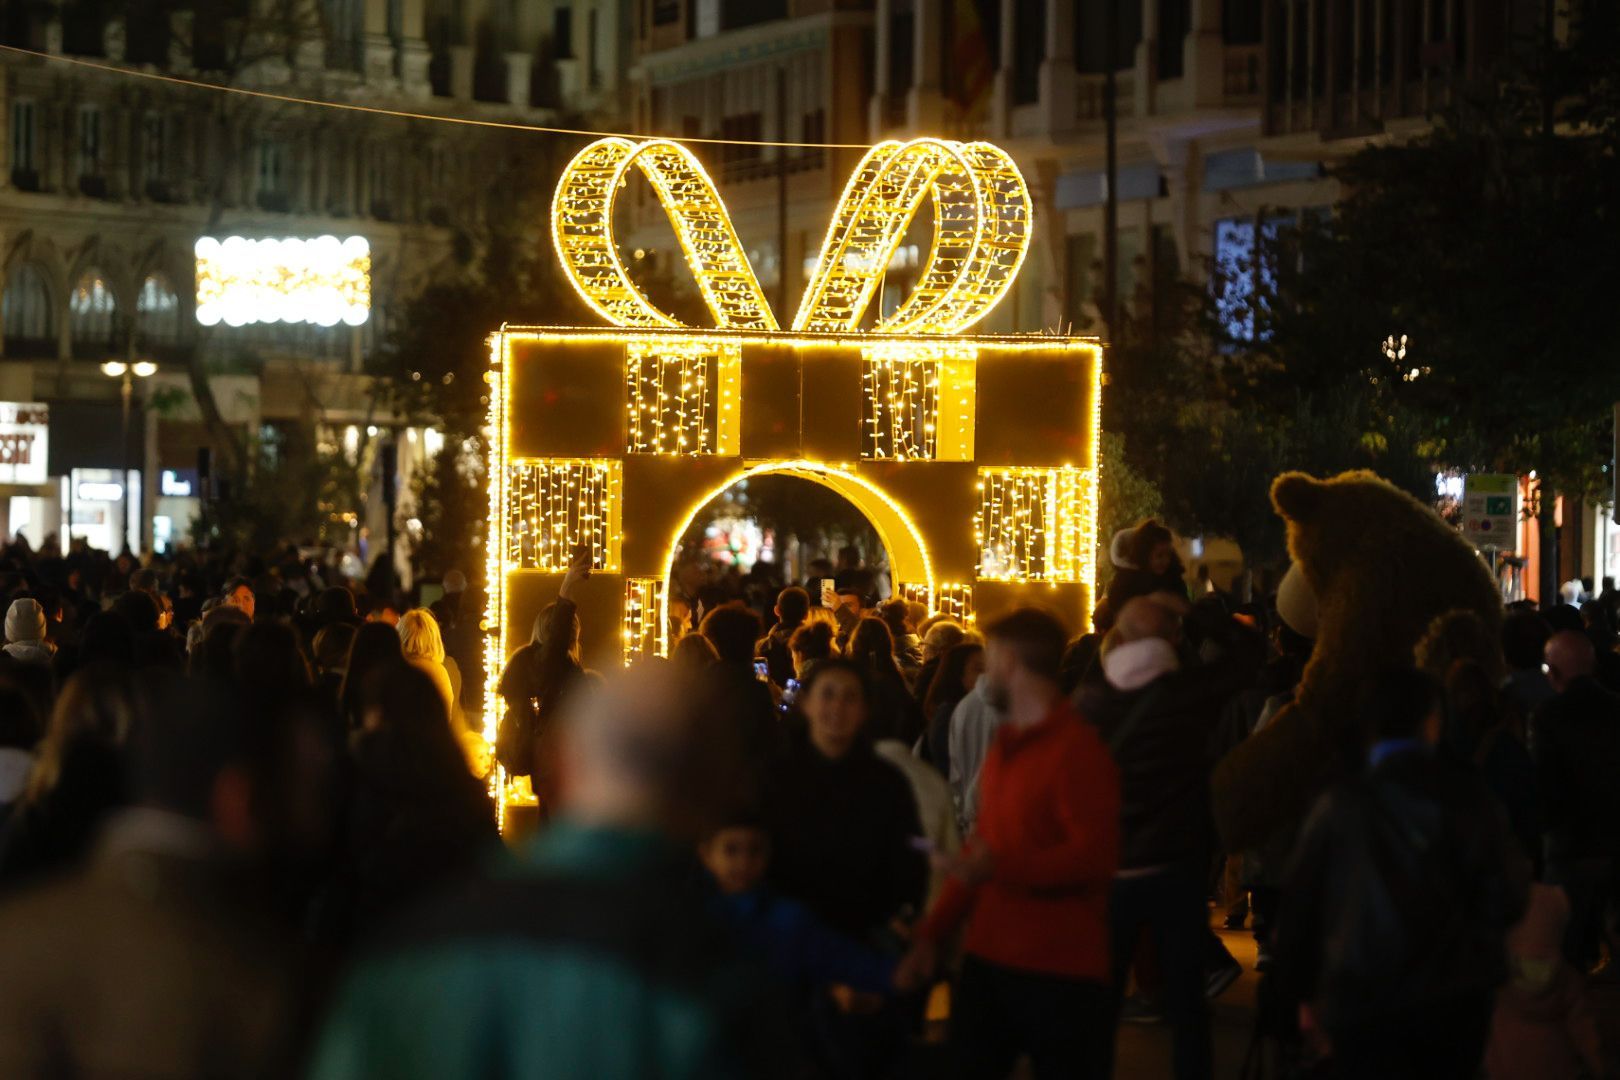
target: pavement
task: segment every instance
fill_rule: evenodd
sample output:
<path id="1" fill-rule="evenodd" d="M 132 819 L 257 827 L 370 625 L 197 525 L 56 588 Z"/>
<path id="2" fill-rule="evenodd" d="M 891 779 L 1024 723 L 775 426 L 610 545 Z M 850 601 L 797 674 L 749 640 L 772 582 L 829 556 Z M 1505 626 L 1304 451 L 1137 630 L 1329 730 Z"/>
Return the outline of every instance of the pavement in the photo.
<path id="1" fill-rule="evenodd" d="M 1251 931 L 1227 931 L 1217 927 L 1216 933 L 1245 968 L 1239 979 L 1212 1005 L 1212 1030 L 1215 1059 L 1214 1076 L 1220 1080 L 1239 1076 L 1251 1039 L 1260 976 L 1254 971 L 1256 948 Z M 1115 1080 L 1162 1080 L 1173 1076 L 1170 1027 L 1163 1025 L 1120 1024 L 1117 1037 Z M 1589 1000 L 1599 1032 L 1604 1038 L 1611 1071 L 1620 1060 L 1620 971 L 1613 976 L 1588 981 Z"/>
<path id="2" fill-rule="evenodd" d="M 1211 1022 L 1215 1059 L 1215 1076 L 1221 1078 L 1238 1076 L 1250 1042 L 1260 976 L 1255 971 L 1256 945 L 1251 931 L 1228 931 L 1217 928 L 1215 932 L 1244 967 L 1243 974 L 1213 1003 Z M 1123 1023 L 1119 1026 L 1116 1044 L 1115 1080 L 1160 1080 L 1172 1076 L 1171 1029 L 1164 1023 L 1151 1025 Z"/>

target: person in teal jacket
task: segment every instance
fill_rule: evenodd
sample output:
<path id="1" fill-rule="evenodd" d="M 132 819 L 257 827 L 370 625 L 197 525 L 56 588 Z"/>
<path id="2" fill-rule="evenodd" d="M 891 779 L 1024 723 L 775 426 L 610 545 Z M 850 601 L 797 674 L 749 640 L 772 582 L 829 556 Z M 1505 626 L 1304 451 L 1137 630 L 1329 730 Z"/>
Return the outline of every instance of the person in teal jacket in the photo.
<path id="1" fill-rule="evenodd" d="M 560 756 L 562 802 L 560 817 L 519 853 L 392 927 L 358 964 L 341 989 L 314 1050 L 311 1073 L 315 1080 L 497 1080 L 501 1078 L 717 1078 L 779 1075 L 791 1068 L 775 1058 L 792 1044 L 779 1007 L 762 973 L 738 956 L 710 906 L 713 898 L 670 822 L 692 799 L 692 763 L 700 758 L 690 717 L 676 715 L 681 704 L 696 698 L 666 664 L 634 669 L 589 694 L 566 723 Z"/>

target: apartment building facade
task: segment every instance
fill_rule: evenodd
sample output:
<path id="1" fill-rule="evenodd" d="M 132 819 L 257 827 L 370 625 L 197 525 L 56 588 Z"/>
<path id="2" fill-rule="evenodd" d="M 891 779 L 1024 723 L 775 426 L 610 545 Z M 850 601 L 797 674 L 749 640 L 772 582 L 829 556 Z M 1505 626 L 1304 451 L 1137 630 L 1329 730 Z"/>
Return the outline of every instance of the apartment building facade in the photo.
<path id="1" fill-rule="evenodd" d="M 0 53 L 0 275 L 0 402 L 45 405 L 48 462 L 21 473 L 0 471 L 0 528 L 39 543 L 50 532 L 137 551 L 183 540 L 202 488 L 198 451 L 214 442 L 196 396 L 196 372 L 206 372 L 215 408 L 248 441 L 288 423 L 316 424 L 324 441 L 343 447 L 379 494 L 383 462 L 399 470 L 392 487 L 404 490 L 410 468 L 435 442 L 434 433 L 400 429 L 361 372 L 408 298 L 430 280 L 463 271 L 483 236 L 511 224 L 488 220 L 496 183 L 548 184 L 521 173 L 524 133 L 263 100 L 138 76 L 142 73 L 453 119 L 543 124 L 566 110 L 575 119 L 615 113 L 627 32 L 622 3 L 470 0 L 314 0 L 231 22 L 222 4 L 154 5 L 160 16 L 124 18 L 120 6 L 23 0 L 7 6 L 0 28 L 4 43 L 44 55 Z M 195 245 L 200 237 L 305 238 L 364 237 L 371 256 L 370 313 L 359 327 L 291 323 L 200 326 L 195 315 Z M 366 502 L 373 536 L 387 529 L 380 497 Z M 109 360 L 126 363 L 122 377 L 103 373 Z M 392 441 L 398 453 L 367 452 Z"/>

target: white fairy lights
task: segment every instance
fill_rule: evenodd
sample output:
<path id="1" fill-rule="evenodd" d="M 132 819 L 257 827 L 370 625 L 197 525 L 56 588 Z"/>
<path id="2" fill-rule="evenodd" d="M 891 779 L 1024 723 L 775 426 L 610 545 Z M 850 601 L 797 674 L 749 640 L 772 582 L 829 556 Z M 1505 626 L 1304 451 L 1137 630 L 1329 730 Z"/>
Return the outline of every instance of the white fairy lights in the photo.
<path id="1" fill-rule="evenodd" d="M 612 572 L 618 571 L 620 535 L 616 523 L 622 477 L 622 463 L 608 459 L 543 459 L 512 462 L 507 466 L 505 479 L 506 539 L 503 566 L 508 569 L 563 573 L 569 568 L 576 546 L 589 545 L 592 557 L 591 569 Z"/>
<path id="2" fill-rule="evenodd" d="M 656 345 L 627 345 L 625 366 L 627 398 L 626 453 L 675 455 L 732 454 L 737 453 L 740 347 L 735 343 L 701 341 Z"/>
<path id="3" fill-rule="evenodd" d="M 988 468 L 979 470 L 980 509 L 975 519 L 975 533 L 980 551 L 978 574 L 980 580 L 1063 582 L 1090 581 L 1089 537 L 1094 536 L 1095 484 L 1093 471 L 1063 466 L 1059 468 Z"/>
<path id="4" fill-rule="evenodd" d="M 196 242 L 196 319 L 202 325 L 224 324 L 235 327 L 256 323 L 309 323 L 320 326 L 363 325 L 369 316 L 371 255 L 367 239 L 355 235 L 343 240 L 327 235 L 308 240 L 295 238 L 253 240 L 234 235 L 223 240 L 204 236 Z"/>
<path id="5" fill-rule="evenodd" d="M 908 340 L 876 343 L 862 349 L 864 403 L 862 457 L 871 460 L 970 460 L 973 450 L 974 382 L 975 348 L 958 343 L 932 344 Z"/>
<path id="6" fill-rule="evenodd" d="M 625 660 L 626 664 L 661 653 L 664 634 L 663 600 L 664 582 L 662 578 L 632 577 L 625 580 L 625 598 L 622 618 Z"/>

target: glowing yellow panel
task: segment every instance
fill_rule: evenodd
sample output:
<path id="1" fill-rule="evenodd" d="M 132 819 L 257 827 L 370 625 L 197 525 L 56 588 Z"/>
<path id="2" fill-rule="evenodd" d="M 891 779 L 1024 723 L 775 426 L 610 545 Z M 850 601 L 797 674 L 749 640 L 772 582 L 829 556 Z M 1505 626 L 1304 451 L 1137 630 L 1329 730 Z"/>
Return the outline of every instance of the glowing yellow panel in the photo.
<path id="1" fill-rule="evenodd" d="M 615 459 L 540 459 L 509 462 L 503 475 L 505 536 L 503 568 L 507 570 L 537 570 L 559 574 L 568 570 L 576 546 L 589 545 L 592 555 L 592 569 L 617 572 L 621 537 L 618 521 L 619 494 L 622 483 L 622 463 Z"/>
<path id="2" fill-rule="evenodd" d="M 1088 582 L 1095 536 L 1095 472 L 1065 466 L 1061 468 L 988 468 L 980 470 L 980 507 L 974 523 L 980 552 L 979 580 L 1063 582 Z"/>
<path id="3" fill-rule="evenodd" d="M 653 344 L 630 343 L 626 348 L 626 452 L 634 454 L 696 455 L 732 455 L 738 451 L 740 391 L 739 379 L 740 347 L 736 342 L 700 341 Z"/>
<path id="4" fill-rule="evenodd" d="M 874 337 L 872 345 L 863 347 L 863 458 L 871 460 L 930 460 L 963 461 L 972 459 L 974 423 L 974 369 L 977 349 L 957 342 L 921 343 L 914 340 L 890 341 Z"/>
<path id="5" fill-rule="evenodd" d="M 626 579 L 623 618 L 624 657 L 626 664 L 651 656 L 662 654 L 664 636 L 663 579 L 637 577 Z"/>

